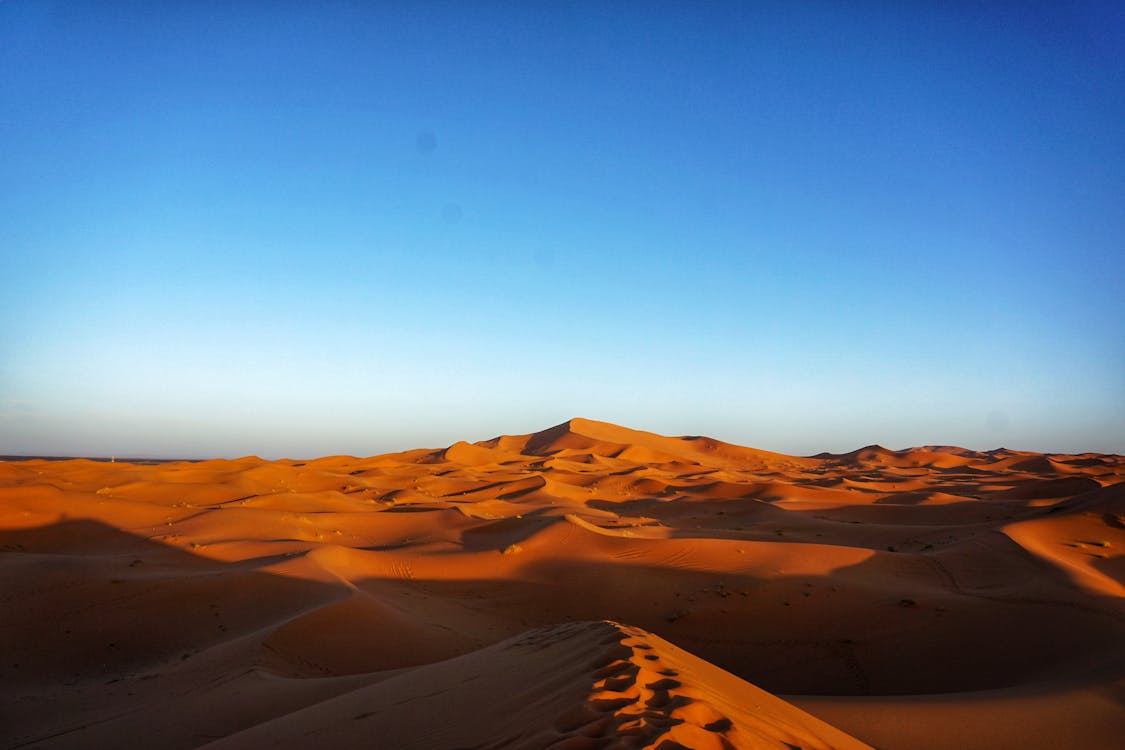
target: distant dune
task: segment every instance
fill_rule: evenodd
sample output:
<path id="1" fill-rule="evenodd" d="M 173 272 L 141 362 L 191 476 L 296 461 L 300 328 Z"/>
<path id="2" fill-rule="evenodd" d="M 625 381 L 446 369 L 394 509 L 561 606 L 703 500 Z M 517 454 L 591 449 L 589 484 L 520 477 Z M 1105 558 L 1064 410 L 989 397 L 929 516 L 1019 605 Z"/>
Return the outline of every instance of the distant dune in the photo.
<path id="1" fill-rule="evenodd" d="M 872 445 L 849 453 L 796 458 L 701 437 L 667 437 L 582 418 L 540 432 L 372 457 L 270 462 L 256 458 L 188 462 L 0 461 L 0 748 L 434 748 L 558 748 L 877 748 L 892 750 L 1078 747 L 1109 750 L 1125 735 L 1125 458 L 1105 454 L 1055 455 L 928 446 L 897 451 Z"/>

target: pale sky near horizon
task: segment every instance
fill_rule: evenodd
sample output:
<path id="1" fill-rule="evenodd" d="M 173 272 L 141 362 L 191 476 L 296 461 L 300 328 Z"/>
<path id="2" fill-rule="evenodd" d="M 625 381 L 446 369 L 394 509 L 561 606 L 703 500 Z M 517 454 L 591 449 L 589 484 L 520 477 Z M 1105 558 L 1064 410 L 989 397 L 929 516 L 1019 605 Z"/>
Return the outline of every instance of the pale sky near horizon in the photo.
<path id="1" fill-rule="evenodd" d="M 869 444 L 1125 452 L 1125 3 L 778 3 L 713 4 L 442 2 L 379 3 L 45 2 L 0 2 L 0 454 L 123 455 L 163 457 L 363 455 L 536 431 L 577 415 L 668 434 L 700 434 L 783 453 L 846 451 Z"/>

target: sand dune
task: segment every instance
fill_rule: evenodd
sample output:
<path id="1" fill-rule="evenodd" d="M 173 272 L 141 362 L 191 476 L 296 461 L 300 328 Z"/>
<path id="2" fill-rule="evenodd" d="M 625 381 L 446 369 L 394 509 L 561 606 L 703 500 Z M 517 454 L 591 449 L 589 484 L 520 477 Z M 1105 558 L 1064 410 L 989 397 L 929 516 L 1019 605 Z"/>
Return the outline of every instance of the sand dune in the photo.
<path id="1" fill-rule="evenodd" d="M 1125 458 L 1100 455 L 1043 455 L 1001 449 L 984 452 L 942 446 L 791 457 L 699 437 L 667 437 L 579 418 L 540 432 L 366 458 L 336 456 L 307 461 L 223 460 L 145 464 L 81 460 L 0 462 L 1 747 L 280 747 L 319 742 L 331 748 L 862 747 L 1114 747 L 1125 731 L 1121 694 L 1125 669 Z"/>
<path id="2" fill-rule="evenodd" d="M 304 748 L 310 740 L 334 747 L 361 747 L 377 737 L 382 746 L 399 748 L 486 747 L 584 748 L 595 747 L 767 747 L 862 748 L 869 747 L 787 703 L 642 630 L 606 621 L 570 623 L 540 628 L 456 658 L 401 673 L 207 745 L 208 750 L 249 747 Z"/>

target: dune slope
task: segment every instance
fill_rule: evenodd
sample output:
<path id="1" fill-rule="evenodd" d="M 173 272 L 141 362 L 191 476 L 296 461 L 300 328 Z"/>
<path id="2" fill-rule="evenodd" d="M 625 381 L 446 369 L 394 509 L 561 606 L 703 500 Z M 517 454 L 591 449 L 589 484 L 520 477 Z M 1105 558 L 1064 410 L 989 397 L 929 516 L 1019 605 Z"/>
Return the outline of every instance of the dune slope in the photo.
<path id="1" fill-rule="evenodd" d="M 231 750 L 250 747 L 297 748 L 315 742 L 331 747 L 364 747 L 374 740 L 383 746 L 407 749 L 470 747 L 578 748 L 729 748 L 733 747 L 864 748 L 869 747 L 787 703 L 642 630 L 605 621 L 571 623 L 537 629 L 460 657 L 411 670 L 207 745 L 207 750 Z"/>

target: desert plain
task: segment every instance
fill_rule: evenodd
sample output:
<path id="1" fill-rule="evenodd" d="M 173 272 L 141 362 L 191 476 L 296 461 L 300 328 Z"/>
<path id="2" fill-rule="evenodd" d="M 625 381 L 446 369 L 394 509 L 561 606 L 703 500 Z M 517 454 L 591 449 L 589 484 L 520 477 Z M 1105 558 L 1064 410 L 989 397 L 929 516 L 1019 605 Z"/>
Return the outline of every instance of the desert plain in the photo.
<path id="1" fill-rule="evenodd" d="M 183 461 L 9 460 L 0 465 L 0 748 L 208 748 L 276 748 L 457 750 L 643 748 L 877 748 L 891 750 L 1123 747 L 1125 714 L 1125 459 L 1115 455 L 1068 455 L 934 446 L 797 457 L 737 446 L 704 437 L 667 437 L 583 418 L 538 432 L 371 457 Z"/>

